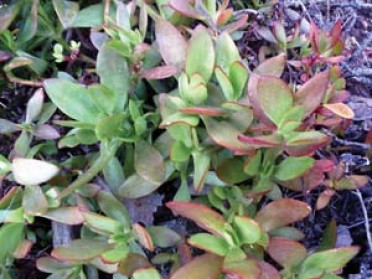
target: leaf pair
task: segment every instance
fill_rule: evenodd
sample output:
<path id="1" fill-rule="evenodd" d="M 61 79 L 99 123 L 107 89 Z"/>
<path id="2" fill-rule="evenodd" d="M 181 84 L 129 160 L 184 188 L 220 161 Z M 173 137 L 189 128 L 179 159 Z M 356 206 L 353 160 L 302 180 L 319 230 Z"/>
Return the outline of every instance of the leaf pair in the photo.
<path id="1" fill-rule="evenodd" d="M 297 274 L 298 278 L 304 279 L 319 278 L 327 278 L 325 274 L 333 275 L 337 271 L 338 271 L 359 252 L 359 247 L 348 247 L 331 249 L 318 252 L 308 255 L 305 247 L 301 244 L 295 241 L 284 238 L 275 237 L 271 239 L 269 243 L 268 250 L 269 255 L 278 263 L 285 268 L 286 271 L 293 274 Z M 330 278 L 341 278 L 336 276 Z"/>

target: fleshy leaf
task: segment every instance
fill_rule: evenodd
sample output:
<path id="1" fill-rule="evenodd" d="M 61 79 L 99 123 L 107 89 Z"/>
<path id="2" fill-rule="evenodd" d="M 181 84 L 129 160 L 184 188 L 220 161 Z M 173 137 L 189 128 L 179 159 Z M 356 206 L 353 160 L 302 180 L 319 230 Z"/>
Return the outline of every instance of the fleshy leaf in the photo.
<path id="1" fill-rule="evenodd" d="M 114 94 L 116 98 L 115 107 L 115 111 L 123 111 L 124 106 L 127 102 L 131 76 L 128 64 L 125 58 L 105 44 L 100 49 L 97 58 L 97 72 L 100 77 L 101 84 L 105 86 L 111 90 Z"/>
<path id="2" fill-rule="evenodd" d="M 69 27 L 73 22 L 79 11 L 79 4 L 75 2 L 62 0 L 53 0 L 53 6 L 62 25 L 65 29 Z"/>
<path id="3" fill-rule="evenodd" d="M 228 74 L 229 78 L 234 90 L 234 95 L 236 99 L 240 99 L 242 97 L 244 88 L 246 87 L 247 81 L 249 75 L 247 70 L 243 63 L 239 61 L 237 61 L 230 66 Z"/>
<path id="4" fill-rule="evenodd" d="M 202 190 L 210 165 L 210 163 L 211 159 L 209 154 L 205 152 L 193 152 L 192 154 L 194 166 L 194 176 L 193 178 L 194 188 L 198 193 Z"/>
<path id="5" fill-rule="evenodd" d="M 136 143 L 135 148 L 134 161 L 135 159 L 135 168 L 138 174 L 144 179 L 154 184 L 159 184 L 163 183 L 166 177 L 166 171 L 164 161 L 159 151 L 158 151 L 148 143 L 144 141 L 140 141 Z"/>
<path id="6" fill-rule="evenodd" d="M 131 224 L 128 212 L 126 208 L 122 202 L 121 202 L 114 196 L 110 193 L 100 190 L 97 196 L 97 202 L 100 208 L 107 216 L 112 218 L 121 223 L 127 229 L 129 229 Z"/>
<path id="7" fill-rule="evenodd" d="M 222 236 L 225 232 L 225 228 L 227 224 L 223 217 L 219 214 L 208 207 L 204 205 L 196 203 L 190 202 L 176 201 L 172 201 L 174 202 L 169 202 L 165 205 L 172 210 L 173 214 L 182 216 L 195 222 L 200 227 L 213 234 L 217 236 Z"/>
<path id="8" fill-rule="evenodd" d="M 220 256 L 225 256 L 227 253 L 229 249 L 228 243 L 222 238 L 206 233 L 200 233 L 192 235 L 187 242 L 191 245 L 207 252 Z"/>
<path id="9" fill-rule="evenodd" d="M 24 229 L 24 224 L 20 223 L 8 223 L 10 224 L 5 224 L 1 226 L 0 231 L 0 241 L 1 245 L 0 254 L 0 263 L 4 263 L 7 256 L 8 257 L 9 256 L 15 251 L 19 244 L 22 238 Z"/>
<path id="10" fill-rule="evenodd" d="M 307 250 L 303 245 L 298 242 L 285 238 L 275 237 L 270 239 L 270 241 L 267 250 L 270 256 L 278 263 L 286 269 L 290 270 L 296 267 L 306 258 L 307 254 Z"/>
<path id="11" fill-rule="evenodd" d="M 261 237 L 262 231 L 258 223 L 254 220 L 250 218 L 242 216 L 236 216 L 233 221 L 233 225 L 238 236 L 241 242 L 247 244 L 253 244 L 257 242 Z"/>
<path id="12" fill-rule="evenodd" d="M 228 112 L 225 110 L 220 108 L 206 107 L 188 107 L 186 108 L 181 108 L 179 111 L 186 114 L 197 115 L 216 116 L 214 117 L 223 116 Z"/>
<path id="13" fill-rule="evenodd" d="M 263 111 L 267 117 L 277 125 L 279 125 L 282 119 L 284 114 L 292 107 L 293 103 L 293 99 L 291 91 L 287 84 L 280 79 L 275 77 L 265 77 L 267 76 L 259 78 L 257 85 L 257 94 L 258 101 Z"/>
<path id="14" fill-rule="evenodd" d="M 259 278 L 261 272 L 259 267 L 257 263 L 253 260 L 243 260 L 241 261 L 225 262 L 223 268 L 224 273 L 226 273 L 229 277 L 233 278 L 246 279 L 255 279 Z"/>
<path id="15" fill-rule="evenodd" d="M 295 104 L 303 107 L 304 111 L 304 117 L 308 116 L 313 112 L 314 112 L 316 108 L 320 106 L 323 99 L 326 93 L 329 81 L 329 72 L 323 72 L 316 75 L 309 80 L 303 85 L 299 89 L 294 96 L 295 100 Z"/>
<path id="16" fill-rule="evenodd" d="M 179 234 L 172 230 L 166 227 L 162 226 L 152 226 L 147 228 L 147 230 L 151 237 L 153 241 L 155 246 L 163 248 L 166 248 L 174 246 L 182 240 L 181 236 Z"/>
<path id="17" fill-rule="evenodd" d="M 23 196 L 22 205 L 26 213 L 33 216 L 41 215 L 45 213 L 48 209 L 48 202 L 43 192 L 40 187 L 41 186 L 35 185 L 29 185 L 25 187 L 25 188 Z"/>
<path id="18" fill-rule="evenodd" d="M 322 106 L 329 110 L 336 115 L 342 118 L 349 119 L 353 119 L 355 115 L 354 114 L 353 110 L 350 107 L 343 103 L 335 103 L 331 104 L 325 104 Z"/>
<path id="19" fill-rule="evenodd" d="M 159 48 L 159 50 L 166 64 L 170 65 L 174 65 L 181 68 L 185 62 L 186 58 L 187 43 L 184 38 L 178 30 L 172 24 L 167 21 L 163 20 L 158 20 L 155 24 L 155 30 L 156 38 Z"/>
<path id="20" fill-rule="evenodd" d="M 82 122 L 94 124 L 99 120 L 100 112 L 93 101 L 88 92 L 88 89 L 84 85 L 72 82 L 67 80 L 61 79 L 48 79 L 44 81 L 44 86 L 47 93 L 49 97 L 56 106 L 65 114 L 73 119 L 78 120 Z"/>
<path id="21" fill-rule="evenodd" d="M 235 95 L 234 89 L 226 73 L 218 66 L 215 69 L 215 74 L 223 93 L 225 97 L 228 101 L 236 101 L 238 96 Z"/>
<path id="22" fill-rule="evenodd" d="M 137 223 L 135 224 L 133 224 L 133 231 L 135 234 L 139 242 L 142 246 L 150 251 L 154 251 L 154 246 L 153 241 L 150 235 L 145 228 L 141 225 Z"/>
<path id="23" fill-rule="evenodd" d="M 27 104 L 26 115 L 25 123 L 30 123 L 36 119 L 38 117 L 42 110 L 44 101 L 44 96 L 42 88 L 41 88 L 36 91 L 35 91 L 33 95 L 30 99 Z"/>
<path id="24" fill-rule="evenodd" d="M 216 64 L 226 70 L 228 69 L 230 65 L 236 61 L 240 61 L 240 55 L 238 50 L 234 42 L 230 36 L 227 32 L 223 32 L 218 38 L 216 44 Z"/>
<path id="25" fill-rule="evenodd" d="M 115 247 L 115 248 L 104 253 L 100 256 L 101 260 L 105 263 L 113 264 L 121 261 L 126 258 L 129 252 L 127 245 L 123 244 Z"/>
<path id="26" fill-rule="evenodd" d="M 12 169 L 14 177 L 17 183 L 24 185 L 37 185 L 45 182 L 49 180 L 55 176 L 59 171 L 58 167 L 50 163 L 38 160 L 33 159 L 19 158 L 15 158 L 12 163 Z"/>
<path id="27" fill-rule="evenodd" d="M 203 120 L 209 135 L 216 144 L 222 146 L 239 153 L 245 153 L 252 149 L 252 148 L 243 143 L 238 140 L 238 135 L 242 133 L 236 128 L 226 121 L 218 121 L 209 117 L 202 117 Z"/>
<path id="28" fill-rule="evenodd" d="M 135 199 L 146 196 L 156 190 L 160 185 L 161 184 L 155 184 L 151 182 L 146 180 L 137 174 L 133 174 L 125 180 L 125 182 L 120 186 L 119 191 L 120 196 L 123 197 L 131 199 Z"/>
<path id="29" fill-rule="evenodd" d="M 101 84 L 94 84 L 88 87 L 88 93 L 93 101 L 96 107 L 101 111 L 106 114 L 111 115 L 115 108 L 116 99 L 117 97 L 112 90 Z"/>
<path id="30" fill-rule="evenodd" d="M 307 131 L 303 132 L 296 132 L 289 136 L 286 142 L 287 146 L 291 146 L 310 145 L 323 144 L 329 140 L 328 136 L 320 132 L 316 131 Z"/>
<path id="31" fill-rule="evenodd" d="M 289 157 L 285 159 L 276 167 L 275 174 L 274 173 L 275 178 L 279 180 L 284 181 L 290 180 L 302 175 L 303 174 L 313 166 L 315 161 L 313 158 L 309 157 L 305 156 L 307 157 Z"/>
<path id="32" fill-rule="evenodd" d="M 325 273 L 335 271 L 340 269 L 358 253 L 360 249 L 354 246 L 355 247 L 347 247 L 332 249 L 314 253 L 305 259 L 301 266 L 301 274 L 303 278 L 311 278 L 318 277 Z"/>
<path id="33" fill-rule="evenodd" d="M 0 134 L 9 134 L 15 132 L 20 131 L 20 127 L 16 124 L 8 120 L 4 119 L 0 119 Z"/>
<path id="34" fill-rule="evenodd" d="M 83 261 L 95 258 L 113 248 L 113 244 L 108 244 L 107 241 L 100 240 L 96 239 L 77 239 L 66 245 L 55 248 L 52 252 L 52 256 L 56 258 L 61 260 L 78 261 Z"/>
<path id="35" fill-rule="evenodd" d="M 219 275 L 221 274 L 223 258 L 212 254 L 207 254 L 194 258 L 192 261 L 178 269 L 170 278 L 171 279 L 218 279 Z"/>
<path id="36" fill-rule="evenodd" d="M 274 229 L 282 227 L 294 222 L 301 220 L 307 216 L 311 211 L 311 209 L 306 203 L 292 199 L 278 199 L 263 207 L 257 214 L 255 219 L 262 227 L 266 232 L 270 231 Z"/>
<path id="37" fill-rule="evenodd" d="M 234 184 L 242 182 L 248 179 L 248 177 L 243 171 L 244 165 L 243 161 L 239 158 L 229 158 L 218 165 L 216 172 L 218 178 L 225 182 L 230 184 Z"/>
<path id="38" fill-rule="evenodd" d="M 215 63 L 215 53 L 212 39 L 210 35 L 206 29 L 200 29 L 195 31 L 192 37 L 189 42 L 189 46 L 187 51 L 186 66 L 186 73 L 190 76 L 196 73 L 200 74 L 203 78 L 205 82 L 208 82 L 212 75 Z"/>
<path id="39" fill-rule="evenodd" d="M 261 63 L 254 71 L 255 74 L 262 75 L 267 75 L 277 77 L 279 78 L 282 74 L 284 70 L 286 59 L 286 55 L 283 53 L 276 56 L 268 59 Z"/>
<path id="40" fill-rule="evenodd" d="M 147 268 L 145 269 L 140 269 L 136 270 L 133 274 L 133 279 L 162 279 L 162 278 L 159 273 L 155 268 Z"/>
<path id="41" fill-rule="evenodd" d="M 42 217 L 61 223 L 69 225 L 76 225 L 80 224 L 84 222 L 84 218 L 80 211 L 78 207 L 59 207 L 61 208 L 51 209 L 47 211 L 47 212 L 42 215 Z"/>
<path id="42" fill-rule="evenodd" d="M 157 80 L 169 78 L 169 77 L 174 76 L 178 73 L 178 69 L 174 66 L 172 65 L 168 65 L 166 66 L 162 66 L 156 67 L 149 69 L 146 70 L 141 73 L 141 77 L 144 78 L 152 80 Z"/>
<path id="43" fill-rule="evenodd" d="M 83 212 L 82 214 L 85 220 L 84 224 L 93 231 L 95 232 L 109 234 L 118 233 L 122 231 L 123 229 L 121 223 L 113 219 L 96 213 L 90 212 Z"/>

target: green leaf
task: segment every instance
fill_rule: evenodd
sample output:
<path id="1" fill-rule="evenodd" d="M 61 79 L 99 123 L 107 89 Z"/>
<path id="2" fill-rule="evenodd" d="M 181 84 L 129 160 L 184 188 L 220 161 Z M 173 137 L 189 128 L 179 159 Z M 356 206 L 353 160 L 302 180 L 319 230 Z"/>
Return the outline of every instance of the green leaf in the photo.
<path id="1" fill-rule="evenodd" d="M 0 8 L 0 34 L 6 30 L 12 22 L 17 15 L 19 11 L 23 4 L 23 1 L 17 1 L 10 5 L 2 5 Z"/>
<path id="2" fill-rule="evenodd" d="M 278 199 L 263 207 L 257 214 L 255 219 L 261 226 L 266 232 L 270 231 L 274 229 L 282 227 L 294 222 L 301 220 L 307 216 L 308 216 L 311 211 L 311 209 L 306 203 L 292 199 Z"/>
<path id="3" fill-rule="evenodd" d="M 192 154 L 194 166 L 194 173 L 193 180 L 194 188 L 197 192 L 201 191 L 204 185 L 204 183 L 210 167 L 210 163 L 211 159 L 209 154 L 205 152 L 194 151 Z"/>
<path id="4" fill-rule="evenodd" d="M 83 261 L 92 259 L 98 257 L 109 250 L 113 248 L 113 244 L 108 244 L 107 241 L 96 239 L 77 239 L 66 245 L 57 247 L 52 251 L 51 255 L 56 258 L 60 260 L 77 261 Z"/>
<path id="5" fill-rule="evenodd" d="M 94 130 L 90 129 L 78 129 L 76 132 L 76 138 L 79 142 L 79 144 L 83 144 L 88 145 L 94 144 L 98 142 L 98 139 L 96 134 Z"/>
<path id="6" fill-rule="evenodd" d="M 238 153 L 245 153 L 250 150 L 252 150 L 252 148 L 243 143 L 238 140 L 238 135 L 242 133 L 240 130 L 233 126 L 227 121 L 218 121 L 210 117 L 202 117 L 204 123 L 206 127 L 207 131 L 209 135 L 215 143 L 219 145 L 234 151 Z"/>
<path id="7" fill-rule="evenodd" d="M 15 158 L 12 162 L 12 169 L 14 177 L 17 183 L 24 185 L 37 185 L 45 182 L 49 180 L 55 176 L 59 171 L 58 167 L 50 163 L 38 160 L 33 159 L 19 158 Z"/>
<path id="8" fill-rule="evenodd" d="M 290 270 L 296 267 L 306 258 L 307 254 L 307 250 L 303 245 L 298 242 L 285 238 L 275 237 L 270 239 L 270 241 L 267 250 L 270 256 L 278 263 L 286 269 Z"/>
<path id="9" fill-rule="evenodd" d="M 125 176 L 123 166 L 117 157 L 113 157 L 106 166 L 103 171 L 105 182 L 110 186 L 110 190 L 116 195 L 118 194 L 120 185 L 122 185 L 123 184 L 125 180 Z"/>
<path id="10" fill-rule="evenodd" d="M 193 35 L 189 42 L 189 46 L 187 51 L 186 66 L 186 73 L 190 76 L 196 73 L 200 74 L 203 78 L 205 82 L 208 82 L 212 75 L 215 63 L 215 53 L 212 39 L 206 29 L 200 29 L 194 31 Z"/>
<path id="11" fill-rule="evenodd" d="M 41 186 L 34 185 L 30 186 L 26 186 L 24 192 L 23 196 L 22 205 L 26 213 L 32 216 L 36 216 L 44 214 L 48 209 L 48 202 L 43 192 L 40 187 Z"/>
<path id="12" fill-rule="evenodd" d="M 96 130 L 95 132 L 98 139 L 102 141 L 107 139 L 108 140 L 121 136 L 123 123 L 127 116 L 123 113 L 119 114 L 115 114 L 115 115 L 103 118 L 97 123 Z"/>
<path id="13" fill-rule="evenodd" d="M 109 115 L 112 114 L 115 108 L 117 97 L 112 90 L 101 84 L 95 84 L 88 87 L 88 93 L 91 97 L 91 98 L 94 102 L 95 106 L 102 112 Z"/>
<path id="14" fill-rule="evenodd" d="M 126 208 L 122 202 L 121 202 L 111 194 L 107 192 L 103 191 L 99 191 L 98 195 L 97 196 L 97 202 L 100 208 L 107 216 L 112 218 L 121 223 L 127 229 L 129 229 L 131 224 L 130 218 Z"/>
<path id="15" fill-rule="evenodd" d="M 182 68 L 185 62 L 186 58 L 187 43 L 184 38 L 178 30 L 177 28 L 172 25 L 172 24 L 165 20 L 157 20 L 155 23 L 155 27 L 156 41 L 158 45 L 160 53 L 163 59 L 167 65 L 174 65 L 180 68 Z"/>
<path id="16" fill-rule="evenodd" d="M 319 144 L 327 142 L 330 138 L 328 136 L 320 132 L 316 131 L 307 131 L 303 132 L 295 132 L 291 134 L 288 138 L 286 142 L 287 146 L 298 146 L 302 145 Z"/>
<path id="17" fill-rule="evenodd" d="M 134 156 L 136 172 L 144 179 L 154 184 L 160 184 L 164 182 L 166 178 L 166 171 L 165 167 L 164 160 L 159 151 L 158 151 L 148 143 L 142 140 L 136 143 L 135 148 L 135 152 Z"/>
<path id="18" fill-rule="evenodd" d="M 337 225 L 335 220 L 333 219 L 332 219 L 327 226 L 324 231 L 322 240 L 321 241 L 317 250 L 320 251 L 321 251 L 334 248 L 337 240 Z"/>
<path id="19" fill-rule="evenodd" d="M 11 223 L 9 224 L 4 224 L 0 229 L 0 241 L 1 245 L 0 254 L 0 262 L 3 266 L 5 263 L 6 258 L 12 254 L 15 251 L 19 244 L 23 236 L 24 227 L 24 223 Z"/>
<path id="20" fill-rule="evenodd" d="M 228 101 L 236 101 L 238 96 L 235 95 L 234 89 L 226 73 L 218 66 L 215 69 L 215 74 L 217 79 L 219 83 L 223 93 L 225 97 Z"/>
<path id="21" fill-rule="evenodd" d="M 172 210 L 173 214 L 180 215 L 193 221 L 200 227 L 213 234 L 217 236 L 223 236 L 225 233 L 225 227 L 228 225 L 222 216 L 208 207 L 204 205 L 192 202 L 173 201 L 167 203 L 166 206 Z"/>
<path id="22" fill-rule="evenodd" d="M 172 125 L 177 124 L 186 124 L 192 127 L 196 127 L 199 123 L 199 117 L 194 115 L 190 115 L 182 113 L 176 113 L 174 114 L 169 116 L 163 119 L 163 120 L 160 124 L 160 128 L 165 128 Z"/>
<path id="23" fill-rule="evenodd" d="M 225 262 L 223 268 L 223 272 L 229 275 L 233 278 L 246 279 L 253 279 L 260 278 L 261 272 L 259 267 L 256 261 L 252 260 L 241 260 L 237 261 L 229 261 Z"/>
<path id="24" fill-rule="evenodd" d="M 240 62 L 236 62 L 231 65 L 230 66 L 228 74 L 229 78 L 230 81 L 234 90 L 234 95 L 236 99 L 240 99 L 242 97 L 244 89 L 246 86 L 248 78 L 249 75 L 247 70 L 244 65 Z"/>
<path id="25" fill-rule="evenodd" d="M 321 104 L 326 94 L 326 92 L 329 82 L 329 71 L 319 73 L 310 79 L 304 84 L 299 89 L 294 96 L 295 102 L 296 105 L 300 105 L 303 109 L 304 113 L 303 118 L 307 117 L 317 109 Z"/>
<path id="26" fill-rule="evenodd" d="M 104 8 L 103 4 L 96 4 L 94 5 L 90 5 L 87 7 L 79 11 L 77 15 L 72 22 L 69 27 L 86 27 L 84 28 L 92 27 L 96 27 L 102 24 L 103 22 Z M 115 11 L 113 5 L 111 5 L 110 13 L 110 17 L 114 19 Z"/>
<path id="27" fill-rule="evenodd" d="M 108 234 L 112 234 L 121 232 L 123 229 L 121 223 L 111 218 L 104 216 L 91 212 L 83 212 L 82 214 L 85 220 L 85 225 L 93 231 L 95 232 Z"/>
<path id="28" fill-rule="evenodd" d="M 276 56 L 268 59 L 263 62 L 256 68 L 255 67 L 254 73 L 260 75 L 265 75 L 277 77 L 279 78 L 282 74 L 283 73 L 286 61 L 286 55 L 283 53 Z"/>
<path id="29" fill-rule="evenodd" d="M 118 53 L 124 57 L 128 58 L 131 57 L 132 53 L 132 50 L 129 44 L 130 43 L 124 43 L 123 41 L 119 40 L 111 40 L 107 42 L 107 46 Z M 103 41 L 102 45 L 104 43 Z M 121 3 L 120 1 L 119 3 Z"/>
<path id="30" fill-rule="evenodd" d="M 169 279 L 204 279 L 208 278 L 213 279 L 217 279 L 222 272 L 222 268 L 223 258 L 212 254 L 206 254 L 195 258 L 190 262 L 180 268 L 174 273 L 172 275 Z"/>
<path id="31" fill-rule="evenodd" d="M 266 116 L 274 123 L 279 126 L 284 114 L 291 108 L 293 104 L 293 100 L 292 93 L 288 85 L 278 78 L 274 77 L 264 76 L 266 77 L 260 77 L 257 84 L 257 88 L 258 100 L 261 107 Z"/>
<path id="32" fill-rule="evenodd" d="M 284 181 L 290 180 L 298 177 L 305 173 L 308 170 L 313 166 L 315 161 L 313 158 L 306 156 L 302 157 L 289 157 L 283 160 L 276 168 L 274 175 L 275 178 L 279 180 Z"/>
<path id="33" fill-rule="evenodd" d="M 142 269 L 136 270 L 133 274 L 133 279 L 162 279 L 162 278 L 159 273 L 155 268 L 145 268 L 147 269 Z"/>
<path id="34" fill-rule="evenodd" d="M 78 225 L 83 223 L 84 222 L 84 218 L 80 211 L 78 207 L 58 207 L 60 208 L 52 209 L 48 210 L 45 214 L 42 215 L 42 217 L 61 223 L 69 225 Z"/>
<path id="35" fill-rule="evenodd" d="M 191 236 L 187 241 L 190 245 L 198 248 L 207 252 L 220 256 L 225 256 L 227 253 L 229 249 L 228 243 L 222 238 L 206 233 L 199 233 Z"/>
<path id="36" fill-rule="evenodd" d="M 188 160 L 191 154 L 191 149 L 186 146 L 182 141 L 176 141 L 172 146 L 170 156 L 172 161 L 177 162 L 184 162 Z"/>
<path id="37" fill-rule="evenodd" d="M 341 279 L 343 278 L 334 274 L 326 274 L 322 276 L 321 279 Z"/>
<path id="38" fill-rule="evenodd" d="M 262 231 L 258 223 L 252 219 L 247 217 L 241 216 L 236 216 L 233 222 L 233 226 L 241 242 L 245 244 L 253 244 L 257 242 L 261 237 Z"/>
<path id="39" fill-rule="evenodd" d="M 62 79 L 48 79 L 44 81 L 44 86 L 47 93 L 49 97 L 56 106 L 64 113 L 73 119 L 83 122 L 92 124 L 96 124 L 100 117 L 100 112 L 92 99 L 89 94 L 89 90 L 83 85 L 66 80 Z"/>
<path id="40" fill-rule="evenodd" d="M 35 91 L 33 95 L 30 99 L 27 104 L 26 112 L 26 116 L 25 123 L 30 123 L 36 119 L 40 114 L 42 110 L 44 101 L 44 96 L 43 91 L 41 88 L 36 91 Z"/>
<path id="41" fill-rule="evenodd" d="M 217 168 L 216 173 L 219 179 L 229 184 L 234 184 L 242 182 L 248 179 L 248 175 L 243 171 L 244 166 L 244 162 L 239 158 L 237 157 L 233 157 L 235 158 L 230 158 L 220 163 Z"/>
<path id="42" fill-rule="evenodd" d="M 146 229 L 151 237 L 155 246 L 162 248 L 166 248 L 174 246 L 176 246 L 182 239 L 180 235 L 174 231 L 166 227 L 160 226 L 153 226 L 146 228 Z"/>
<path id="43" fill-rule="evenodd" d="M 74 21 L 76 16 L 78 15 L 79 9 L 79 4 L 75 2 L 62 0 L 53 0 L 53 5 L 59 19 L 62 25 L 65 29 L 71 26 L 71 25 Z"/>
<path id="44" fill-rule="evenodd" d="M 110 263 L 112 264 L 117 263 L 123 260 L 128 256 L 129 250 L 128 246 L 126 244 L 122 244 L 115 247 L 115 248 L 109 251 L 104 253 L 101 255 L 101 259 L 106 263 Z"/>
<path id="45" fill-rule="evenodd" d="M 252 156 L 250 156 L 244 166 L 244 172 L 250 176 L 255 176 L 259 174 L 260 166 L 261 168 L 262 156 L 262 152 L 263 151 L 259 150 Z"/>
<path id="46" fill-rule="evenodd" d="M 36 264 L 37 268 L 41 271 L 47 273 L 54 273 L 63 270 L 70 269 L 76 266 L 76 263 L 67 262 L 63 261 L 60 261 L 51 257 L 47 256 L 48 257 L 42 257 L 37 259 Z"/>
<path id="47" fill-rule="evenodd" d="M 18 125 L 8 120 L 4 119 L 0 119 L 0 134 L 10 134 L 14 132 L 20 131 L 20 129 Z"/>
<path id="48" fill-rule="evenodd" d="M 156 184 L 146 180 L 141 176 L 137 174 L 133 174 L 126 179 L 124 183 L 120 186 L 119 191 L 120 196 L 123 197 L 131 199 L 135 199 L 146 196 L 151 193 L 153 192 L 160 187 L 160 184 Z"/>
<path id="49" fill-rule="evenodd" d="M 11 164 L 7 159 L 7 158 L 0 154 L 0 176 L 4 176 L 8 174 L 11 170 Z"/>
<path id="50" fill-rule="evenodd" d="M 360 248 L 355 246 L 353 247 L 347 247 L 332 249 L 314 253 L 305 259 L 301 266 L 301 279 L 318 277 L 325 273 L 339 270 L 343 267 L 359 252 Z"/>
<path id="51" fill-rule="evenodd" d="M 130 87 L 131 80 L 131 74 L 126 59 L 118 53 L 109 47 L 106 42 L 100 49 L 97 58 L 97 72 L 100 78 L 100 82 L 114 93 L 115 97 L 115 111 L 121 112 L 126 104 L 128 99 L 128 95 Z"/>
<path id="52" fill-rule="evenodd" d="M 304 233 L 297 229 L 293 227 L 282 227 L 270 231 L 269 235 L 272 237 L 281 237 L 297 241 L 299 241 L 305 238 L 305 237 Z"/>
<path id="53" fill-rule="evenodd" d="M 227 70 L 230 66 L 233 63 L 241 60 L 239 52 L 234 42 L 231 37 L 227 32 L 223 32 L 218 38 L 216 44 L 216 64 L 222 68 L 223 69 Z"/>

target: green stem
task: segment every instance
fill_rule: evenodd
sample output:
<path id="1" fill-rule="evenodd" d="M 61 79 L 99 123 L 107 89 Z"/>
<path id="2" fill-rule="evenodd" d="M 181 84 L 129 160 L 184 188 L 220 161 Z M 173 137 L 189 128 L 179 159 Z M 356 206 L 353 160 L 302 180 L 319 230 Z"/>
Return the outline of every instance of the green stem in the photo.
<path id="1" fill-rule="evenodd" d="M 58 199 L 61 200 L 75 191 L 75 190 L 84 185 L 93 179 L 96 175 L 103 170 L 115 154 L 121 143 L 117 142 L 116 142 L 110 146 L 106 149 L 106 148 L 102 149 L 98 158 L 90 167 L 87 171 L 80 176 L 72 183 L 65 189 L 59 194 Z"/>

